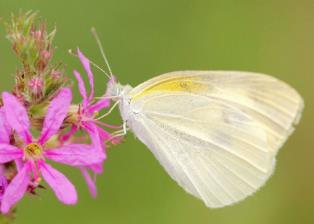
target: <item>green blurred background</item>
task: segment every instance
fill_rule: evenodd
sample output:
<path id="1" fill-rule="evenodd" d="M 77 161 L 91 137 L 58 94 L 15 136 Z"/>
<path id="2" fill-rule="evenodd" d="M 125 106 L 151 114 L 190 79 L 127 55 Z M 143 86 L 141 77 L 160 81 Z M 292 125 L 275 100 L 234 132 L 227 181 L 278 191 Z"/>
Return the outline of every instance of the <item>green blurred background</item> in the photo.
<path id="1" fill-rule="evenodd" d="M 314 223 L 314 46 L 314 1 L 267 0 L 263 1 L 241 0 L 160 0 L 156 1 L 142 0 L 66 1 L 62 0 L 46 1 L 41 0 L 15 1 L 6 1 L 0 0 L 0 16 L 8 20 L 10 12 L 16 12 L 20 9 L 29 10 L 39 10 L 42 17 L 46 19 L 51 29 L 55 23 L 58 29 L 55 43 L 58 48 L 55 57 L 55 61 L 62 61 L 67 64 L 68 77 L 74 68 L 82 69 L 77 60 L 67 54 L 67 50 L 78 46 L 92 59 L 100 65 L 104 65 L 90 31 L 91 26 L 96 27 L 100 35 L 115 74 L 122 83 L 128 83 L 134 86 L 158 74 L 175 70 L 193 69 L 206 70 L 215 69 L 246 70 L 271 74 L 287 82 L 297 89 L 305 99 L 306 106 L 301 123 L 278 155 L 278 161 L 275 173 L 263 188 L 253 196 L 238 204 L 221 209 L 212 210 L 205 207 L 202 202 L 187 194 L 170 179 L 147 148 L 130 133 L 124 143 L 109 150 L 109 157 L 105 165 L 105 174 L 98 178 L 99 196 L 96 200 L 91 198 L 79 171 L 62 167 L 67 176 L 76 184 L 79 192 L 79 204 L 72 207 L 61 205 L 50 191 L 42 191 L 39 197 L 27 196 L 18 206 L 17 224 L 58 223 L 65 224 L 132 223 L 136 224 L 185 223 L 201 224 L 206 223 L 222 224 L 253 223 L 260 224 L 271 223 L 281 224 L 294 223 Z M 1 90 L 10 89 L 13 82 L 12 76 L 17 66 L 17 61 L 11 50 L 3 29 L 0 30 L 0 56 Z M 102 94 L 105 89 L 106 78 L 100 72 L 95 72 L 97 79 L 97 94 Z M 115 115 L 109 123 L 119 123 L 118 115 L 116 111 Z"/>

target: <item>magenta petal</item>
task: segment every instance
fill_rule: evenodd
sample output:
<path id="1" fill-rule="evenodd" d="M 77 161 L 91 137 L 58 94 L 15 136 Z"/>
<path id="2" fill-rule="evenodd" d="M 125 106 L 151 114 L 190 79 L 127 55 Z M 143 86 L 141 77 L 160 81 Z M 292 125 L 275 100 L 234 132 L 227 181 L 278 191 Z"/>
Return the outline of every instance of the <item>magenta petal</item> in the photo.
<path id="1" fill-rule="evenodd" d="M 102 174 L 103 172 L 103 161 L 102 163 L 94 164 L 93 165 L 86 167 L 88 168 L 94 172 L 96 174 Z"/>
<path id="2" fill-rule="evenodd" d="M 30 124 L 27 112 L 24 106 L 19 102 L 17 98 L 9 93 L 5 92 L 2 95 L 3 102 L 4 104 L 3 108 L 4 108 L 6 118 L 9 124 L 18 134 L 23 140 L 27 143 L 31 142 L 32 138 L 30 132 L 29 133 Z"/>
<path id="3" fill-rule="evenodd" d="M 100 131 L 98 130 L 102 130 L 92 122 L 84 122 L 84 127 L 89 134 L 91 139 L 94 146 L 98 151 L 100 153 L 104 155 L 104 159 L 106 159 L 105 146 L 105 144 L 103 144 L 104 140 L 101 136 Z M 88 166 L 88 168 L 92 170 L 94 173 L 99 174 L 103 172 L 103 161 Z"/>
<path id="4" fill-rule="evenodd" d="M 0 176 L 4 176 L 5 174 L 5 165 L 4 164 L 0 164 Z"/>
<path id="5" fill-rule="evenodd" d="M 92 141 L 93 146 L 101 152 L 105 153 L 104 146 L 103 142 L 98 131 L 98 128 L 96 124 L 95 126 L 95 123 L 91 121 L 92 122 L 84 122 L 83 124 L 83 128 L 88 132 L 90 137 Z"/>
<path id="6" fill-rule="evenodd" d="M 112 135 L 108 132 L 104 130 L 101 128 L 97 127 L 97 128 L 101 141 L 112 140 Z"/>
<path id="7" fill-rule="evenodd" d="M 10 139 L 9 137 L 10 133 L 10 129 L 5 116 L 5 112 L 3 107 L 1 108 L 0 109 L 0 142 L 5 143 L 9 143 Z"/>
<path id="8" fill-rule="evenodd" d="M 100 111 L 101 109 L 106 108 L 110 106 L 110 98 L 107 97 L 113 94 L 109 92 L 109 89 L 111 89 L 113 84 L 117 81 L 113 75 L 108 82 L 107 86 L 109 87 L 106 92 L 104 96 L 103 96 L 104 98 L 98 101 L 94 104 L 89 107 L 89 113 L 92 114 L 96 111 Z"/>
<path id="9" fill-rule="evenodd" d="M 91 93 L 90 91 L 89 101 L 91 101 L 93 99 L 94 95 L 94 79 L 93 74 L 91 70 L 89 59 L 87 59 L 83 53 L 78 49 L 77 51 L 78 55 L 79 58 L 88 76 L 89 81 L 90 85 Z"/>
<path id="10" fill-rule="evenodd" d="M 86 166 L 102 162 L 104 159 L 104 153 L 100 152 L 93 147 L 89 145 L 83 144 L 68 144 L 70 145 L 65 145 L 56 149 L 52 149 L 48 150 L 45 151 L 45 157 L 54 161 L 65 164 L 73 166 Z"/>
<path id="11" fill-rule="evenodd" d="M 1 201 L 3 197 L 3 193 L 4 194 L 6 187 L 7 189 L 8 183 L 6 176 L 2 175 L 0 175 L 0 203 L 1 205 Z"/>
<path id="12" fill-rule="evenodd" d="M 15 163 L 18 173 L 24 166 L 24 164 L 22 156 L 21 158 L 15 159 Z"/>
<path id="13" fill-rule="evenodd" d="M 92 197 L 96 198 L 97 194 L 97 190 L 95 182 L 92 179 L 86 168 L 82 167 L 80 169 L 87 184 L 89 188 L 90 192 L 92 196 Z"/>
<path id="14" fill-rule="evenodd" d="M 64 143 L 70 139 L 79 129 L 78 126 L 74 125 L 73 124 L 68 132 L 67 132 L 58 139 L 63 143 Z"/>
<path id="15" fill-rule="evenodd" d="M 94 104 L 90 106 L 88 111 L 90 114 L 94 114 L 94 112 L 102 110 L 104 108 L 105 108 L 109 107 L 110 103 L 110 99 L 109 98 L 106 98 L 102 99 L 98 101 Z"/>
<path id="16" fill-rule="evenodd" d="M 3 196 L 1 204 L 1 212 L 5 214 L 9 212 L 10 208 L 21 199 L 24 195 L 29 183 L 30 179 L 30 164 L 26 163 L 24 167 L 18 173 L 11 182 L 7 188 Z"/>
<path id="17" fill-rule="evenodd" d="M 73 184 L 61 173 L 57 170 L 53 168 L 49 165 L 45 163 L 41 163 L 40 166 L 41 173 L 44 179 L 54 191 L 58 199 L 65 204 L 75 204 L 77 201 L 77 195 L 76 190 Z"/>
<path id="18" fill-rule="evenodd" d="M 5 163 L 22 157 L 23 155 L 23 151 L 20 149 L 14 146 L 8 144 L 0 143 L 0 163 Z"/>
<path id="19" fill-rule="evenodd" d="M 80 73 L 75 70 L 74 69 L 73 73 L 76 78 L 78 82 L 78 85 L 79 91 L 83 99 L 83 106 L 86 107 L 87 107 L 88 103 L 89 103 L 88 100 L 86 88 L 83 80 L 80 74 Z"/>
<path id="20" fill-rule="evenodd" d="M 46 141 L 55 134 L 57 133 L 65 118 L 67 114 L 72 98 L 72 94 L 70 89 L 68 88 L 65 88 L 61 89 L 58 95 L 52 100 L 50 104 L 46 115 L 45 118 L 42 131 L 39 140 L 40 143 L 44 143 Z"/>

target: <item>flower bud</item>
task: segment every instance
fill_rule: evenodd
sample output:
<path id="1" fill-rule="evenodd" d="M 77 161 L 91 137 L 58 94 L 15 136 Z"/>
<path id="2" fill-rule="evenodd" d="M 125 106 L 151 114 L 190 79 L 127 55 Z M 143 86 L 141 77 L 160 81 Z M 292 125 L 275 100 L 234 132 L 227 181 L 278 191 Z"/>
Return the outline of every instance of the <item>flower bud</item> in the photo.
<path id="1" fill-rule="evenodd" d="M 32 98 L 36 100 L 36 99 L 40 99 L 43 95 L 44 89 L 44 82 L 42 78 L 38 76 L 36 76 L 32 78 L 31 79 L 28 83 L 29 92 L 30 92 Z"/>
<path id="2" fill-rule="evenodd" d="M 44 60 L 48 61 L 51 57 L 51 53 L 47 50 L 43 50 L 42 52 L 41 50 L 41 56 Z"/>
<path id="3" fill-rule="evenodd" d="M 56 70 L 53 69 L 50 74 L 50 77 L 51 75 L 52 79 L 57 80 L 61 78 L 62 74 L 60 71 Z"/>

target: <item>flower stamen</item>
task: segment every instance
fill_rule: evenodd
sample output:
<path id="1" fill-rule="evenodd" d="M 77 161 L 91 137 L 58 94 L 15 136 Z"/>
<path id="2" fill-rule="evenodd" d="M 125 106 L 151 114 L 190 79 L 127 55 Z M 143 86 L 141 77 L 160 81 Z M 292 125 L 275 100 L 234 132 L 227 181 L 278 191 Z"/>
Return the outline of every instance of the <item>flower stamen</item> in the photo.
<path id="1" fill-rule="evenodd" d="M 31 143 L 27 145 L 24 149 L 25 156 L 30 159 L 35 159 L 41 157 L 42 157 L 43 151 L 43 149 L 41 145 L 37 143 Z"/>

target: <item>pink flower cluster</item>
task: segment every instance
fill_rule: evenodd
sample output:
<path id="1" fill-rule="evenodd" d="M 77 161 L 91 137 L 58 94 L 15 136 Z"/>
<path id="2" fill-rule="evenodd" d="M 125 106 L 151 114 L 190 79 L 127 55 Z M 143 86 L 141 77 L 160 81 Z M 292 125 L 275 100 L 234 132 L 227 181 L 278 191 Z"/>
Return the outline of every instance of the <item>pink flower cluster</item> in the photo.
<path id="1" fill-rule="evenodd" d="M 91 92 L 87 94 L 86 87 L 80 74 L 76 71 L 73 72 L 78 81 L 79 90 L 82 97 L 82 102 L 77 105 L 72 105 L 72 93 L 70 88 L 62 88 L 51 101 L 46 112 L 39 137 L 34 137 L 31 132 L 32 127 L 29 115 L 27 109 L 19 99 L 11 93 L 3 92 L 2 97 L 3 105 L 0 109 L 0 213 L 8 213 L 11 207 L 21 200 L 26 192 L 31 192 L 38 187 L 43 179 L 51 188 L 59 200 L 66 204 L 75 204 L 77 201 L 77 193 L 73 184 L 61 172 L 49 165 L 49 160 L 79 168 L 82 172 L 93 196 L 96 196 L 95 178 L 90 177 L 89 170 L 96 174 L 100 174 L 102 171 L 103 163 L 106 158 L 104 141 L 113 139 L 109 132 L 105 131 L 102 127 L 107 125 L 97 120 L 96 116 L 102 110 L 108 107 L 110 103 L 108 99 L 104 99 L 94 102 L 94 81 L 93 74 L 91 70 L 89 61 L 78 49 L 78 56 L 88 76 Z M 4 169 L 5 164 L 12 161 L 16 164 L 17 172 L 14 177 L 9 182 Z M 77 131 L 82 131 L 89 135 L 89 140 L 82 143 L 75 143 L 72 141 Z"/>

